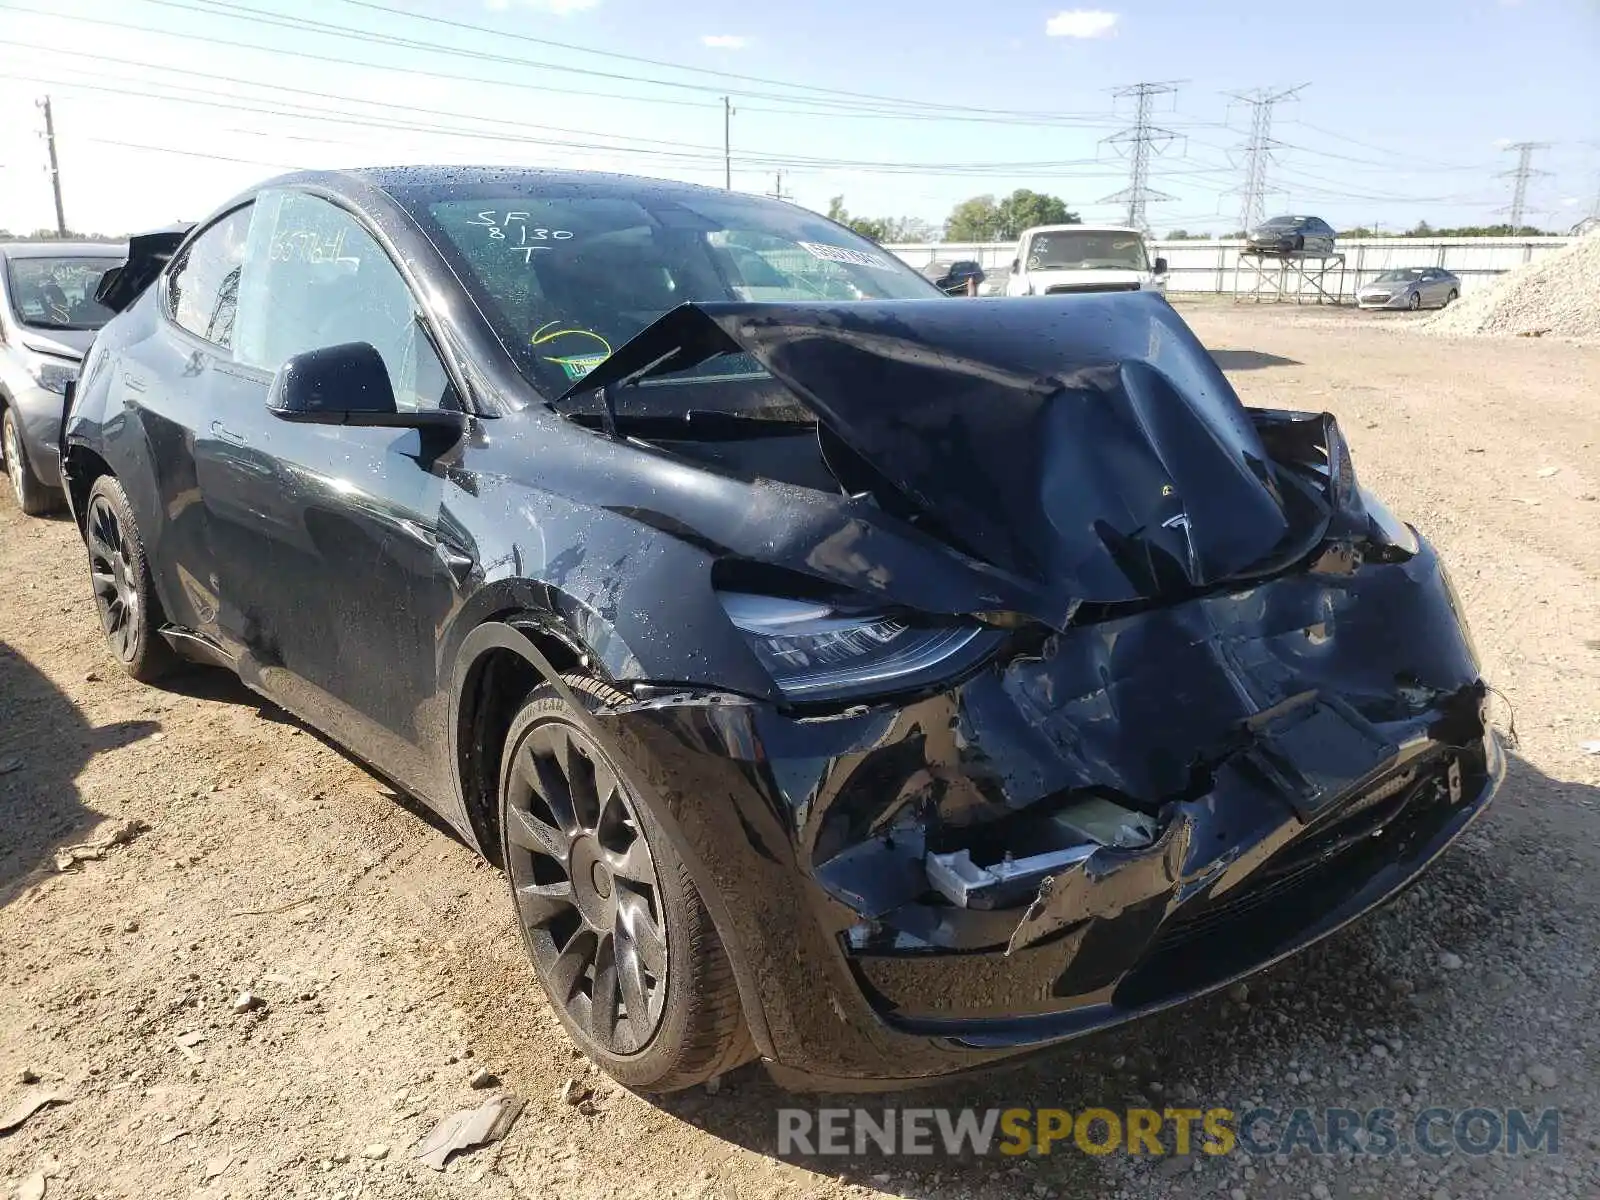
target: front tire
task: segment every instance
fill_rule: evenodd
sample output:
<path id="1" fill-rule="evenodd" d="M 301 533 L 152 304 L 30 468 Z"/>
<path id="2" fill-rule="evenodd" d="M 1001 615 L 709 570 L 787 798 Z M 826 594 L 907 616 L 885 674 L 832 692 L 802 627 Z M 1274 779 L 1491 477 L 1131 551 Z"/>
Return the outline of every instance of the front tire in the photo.
<path id="1" fill-rule="evenodd" d="M 0 417 L 0 453 L 16 502 L 23 513 L 32 516 L 44 515 L 56 507 L 60 497 L 39 480 L 29 464 L 22 443 L 20 424 L 13 409 L 7 406 Z"/>
<path id="2" fill-rule="evenodd" d="M 1409 309 L 1412 311 L 1419 311 L 1422 306 L 1422 299 L 1420 291 L 1411 293 L 1409 301 Z"/>
<path id="3" fill-rule="evenodd" d="M 502 758 L 499 789 L 502 852 L 523 943 L 553 1007 L 575 1044 L 621 1084 L 660 1093 L 693 1086 L 731 1069 L 754 1056 L 730 964 L 689 872 L 624 770 L 586 730 L 582 718 L 551 684 L 535 689 L 511 723 Z M 590 678 L 575 675 L 562 678 L 591 712 L 629 698 Z"/>
<path id="4" fill-rule="evenodd" d="M 85 505 L 84 533 L 88 548 L 92 589 L 109 649 L 125 671 L 138 681 L 152 684 L 171 669 L 177 657 L 158 632 L 164 619 L 155 591 L 142 538 L 125 493 L 115 477 L 103 475 L 94 482 Z"/>

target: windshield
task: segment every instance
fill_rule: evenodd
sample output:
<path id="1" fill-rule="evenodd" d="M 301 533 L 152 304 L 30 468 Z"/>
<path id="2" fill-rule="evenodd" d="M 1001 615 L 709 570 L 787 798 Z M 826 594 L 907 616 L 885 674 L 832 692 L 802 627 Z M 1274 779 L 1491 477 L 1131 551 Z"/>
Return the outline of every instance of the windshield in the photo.
<path id="1" fill-rule="evenodd" d="M 1375 282 L 1401 282 L 1417 280 L 1421 279 L 1424 273 L 1423 269 L 1397 269 L 1384 272 L 1378 276 Z"/>
<path id="2" fill-rule="evenodd" d="M 1270 219 L 1264 222 L 1261 228 L 1281 229 L 1286 228 L 1295 228 L 1304 223 L 1307 219 L 1293 216 L 1284 216 Z"/>
<path id="3" fill-rule="evenodd" d="M 1126 269 L 1138 271 L 1148 270 L 1143 238 L 1131 232 L 1058 231 L 1032 234 L 1023 259 L 1028 270 L 1097 269 Z"/>
<path id="4" fill-rule="evenodd" d="M 461 275 L 525 377 L 549 397 L 561 394 L 624 343 L 677 305 L 693 301 L 928 299 L 942 295 L 926 279 L 873 243 L 803 210 L 751 197 L 567 190 L 554 195 L 514 194 L 436 201 L 418 213 Z M 717 359 L 689 371 L 641 382 L 616 396 L 620 411 L 714 409 L 769 415 L 774 407 L 804 414 L 752 358 L 742 355 Z"/>
<path id="5" fill-rule="evenodd" d="M 123 263 L 120 257 L 19 257 L 10 259 L 7 266 L 7 286 L 13 312 L 20 325 L 41 330 L 99 330 L 115 313 L 94 301 L 94 296 L 104 272 Z"/>

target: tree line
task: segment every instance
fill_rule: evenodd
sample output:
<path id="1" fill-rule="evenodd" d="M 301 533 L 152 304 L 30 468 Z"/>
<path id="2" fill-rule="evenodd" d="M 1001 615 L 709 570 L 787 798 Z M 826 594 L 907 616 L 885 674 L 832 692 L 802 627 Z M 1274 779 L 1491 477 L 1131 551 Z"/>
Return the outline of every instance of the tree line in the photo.
<path id="1" fill-rule="evenodd" d="M 918 218 L 853 216 L 845 207 L 843 195 L 830 199 L 827 216 L 878 243 L 991 242 L 1014 240 L 1024 229 L 1039 225 L 1082 223 L 1078 213 L 1070 211 L 1062 198 L 1022 188 L 1003 198 L 988 194 L 971 198 L 956 205 L 941 225 Z"/>

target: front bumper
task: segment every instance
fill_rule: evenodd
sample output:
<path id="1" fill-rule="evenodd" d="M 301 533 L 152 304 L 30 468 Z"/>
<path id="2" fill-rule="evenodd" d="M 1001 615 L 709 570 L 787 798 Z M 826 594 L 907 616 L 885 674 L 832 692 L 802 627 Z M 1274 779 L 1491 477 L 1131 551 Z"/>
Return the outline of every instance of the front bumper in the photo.
<path id="1" fill-rule="evenodd" d="M 1374 295 L 1370 296 L 1358 294 L 1357 303 L 1359 308 L 1368 309 L 1406 309 L 1410 307 L 1411 297 L 1410 293 L 1402 292 L 1401 293 Z"/>
<path id="2" fill-rule="evenodd" d="M 20 420 L 20 431 L 28 461 L 39 481 L 50 488 L 61 488 L 59 441 L 63 403 L 63 395 L 35 386 L 17 389 L 10 401 Z"/>
<path id="3" fill-rule="evenodd" d="M 1028 651 L 1000 658 L 952 690 L 899 705 L 806 717 L 724 696 L 659 696 L 605 717 L 617 750 L 638 768 L 718 919 L 764 1054 L 785 1085 L 846 1090 L 908 1085 L 1046 1046 L 1204 994 L 1324 937 L 1407 886 L 1485 809 L 1504 771 L 1499 746 L 1485 726 L 1478 668 L 1437 560 L 1425 542 L 1413 559 L 1292 574 L 1251 588 L 1074 628 Z M 1160 829 L 1147 847 L 1102 847 L 1011 908 L 987 911 L 954 905 L 928 886 L 928 851 L 999 843 L 1015 829 L 1017 855 L 1031 854 L 1029 817 L 1066 797 L 1094 793 L 1146 809 Z"/>

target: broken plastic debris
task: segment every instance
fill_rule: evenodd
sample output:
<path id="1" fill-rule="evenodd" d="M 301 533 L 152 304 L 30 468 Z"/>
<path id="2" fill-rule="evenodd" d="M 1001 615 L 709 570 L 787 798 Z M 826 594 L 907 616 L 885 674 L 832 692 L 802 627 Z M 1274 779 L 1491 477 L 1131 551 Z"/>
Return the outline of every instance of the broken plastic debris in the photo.
<path id="1" fill-rule="evenodd" d="M 19 1128 L 38 1112 L 49 1106 L 69 1103 L 74 1098 L 69 1093 L 53 1090 L 42 1090 L 25 1097 L 8 1115 L 0 1119 L 0 1134 L 7 1134 Z"/>
<path id="2" fill-rule="evenodd" d="M 492 1098 L 475 1108 L 461 1110 L 442 1119 L 418 1145 L 414 1156 L 436 1171 L 443 1171 L 450 1154 L 500 1140 L 508 1133 L 523 1108 L 523 1100 L 511 1094 L 502 1094 Z"/>
<path id="3" fill-rule="evenodd" d="M 69 846 L 57 851 L 54 861 L 58 871 L 68 871 L 79 862 L 99 860 L 106 850 L 130 843 L 150 826 L 138 818 L 131 818 L 115 824 L 93 841 Z"/>

